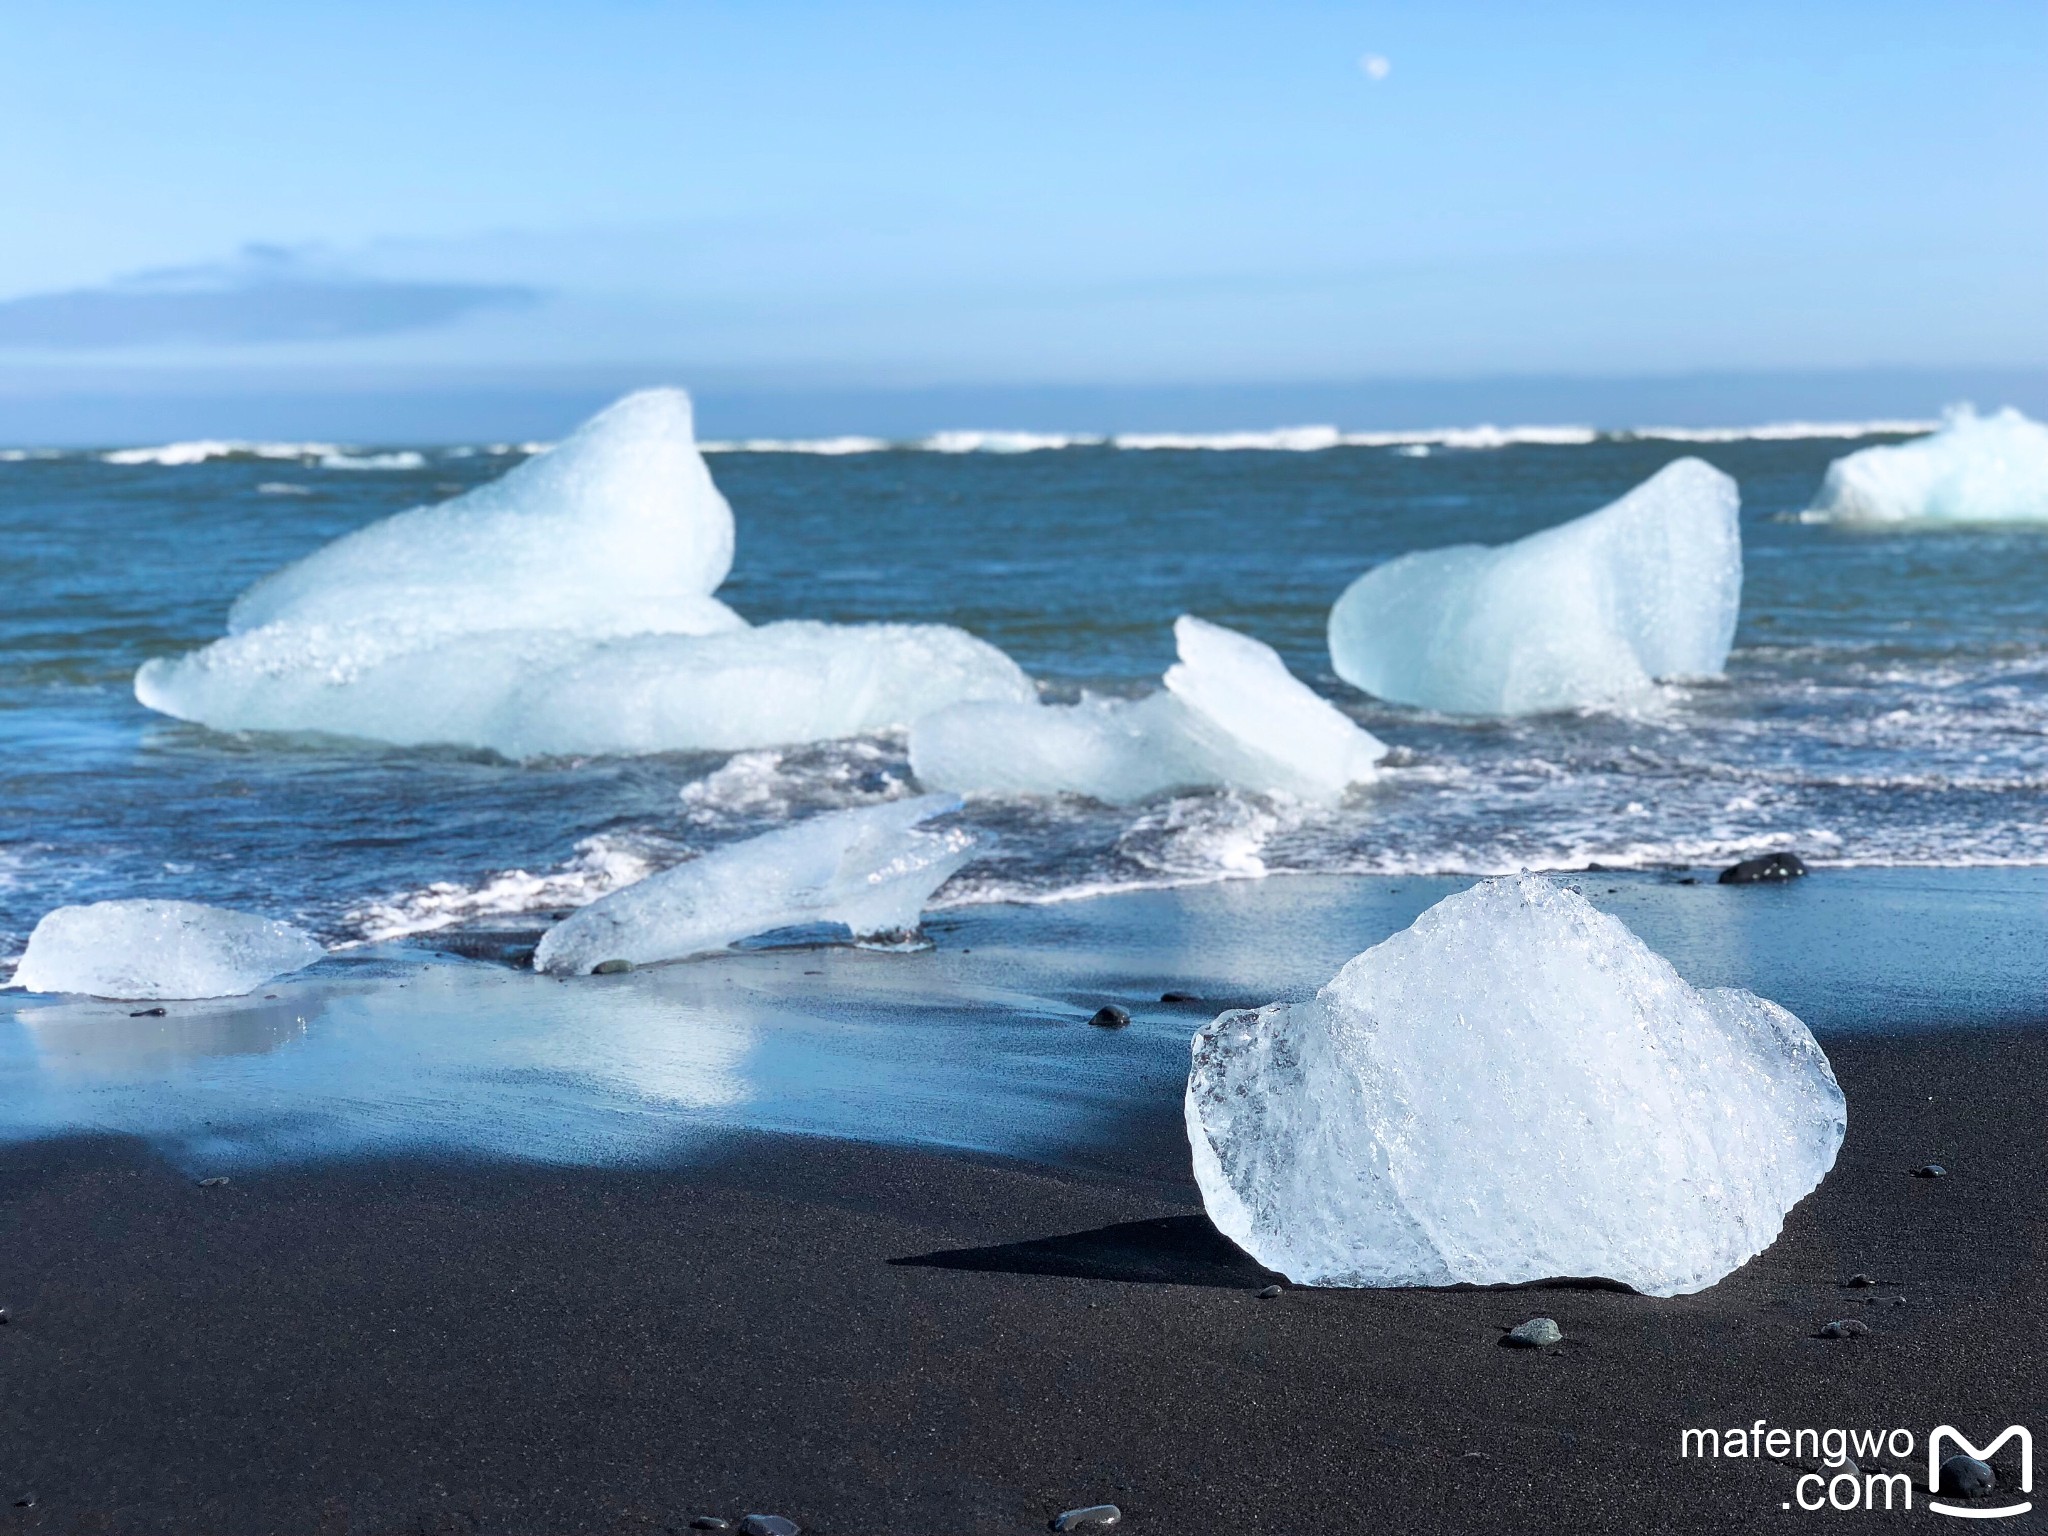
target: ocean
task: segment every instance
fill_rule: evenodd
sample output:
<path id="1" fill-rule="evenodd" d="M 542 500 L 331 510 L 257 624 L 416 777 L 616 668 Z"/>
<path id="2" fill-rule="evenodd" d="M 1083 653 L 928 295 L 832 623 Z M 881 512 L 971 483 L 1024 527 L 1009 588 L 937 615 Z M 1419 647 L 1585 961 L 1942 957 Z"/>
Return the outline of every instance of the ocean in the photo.
<path id="1" fill-rule="evenodd" d="M 2037 1013 L 2048 818 L 2048 528 L 1857 530 L 1800 521 L 1831 458 L 1900 435 L 1901 423 L 1686 434 L 1537 430 L 1347 437 L 1326 431 L 1105 440 L 966 433 L 903 446 L 862 439 L 713 445 L 708 460 L 738 519 L 738 560 L 720 596 L 746 617 L 955 623 L 1003 648 L 1056 698 L 1147 693 L 1172 659 L 1172 620 L 1192 612 L 1270 642 L 1296 673 L 1393 748 L 1381 777 L 1328 810 L 1231 789 L 1179 794 L 1122 809 L 1071 798 L 971 800 L 964 815 L 988 846 L 939 892 L 929 926 L 942 942 L 985 953 L 1050 933 L 1033 970 L 938 972 L 930 955 L 831 959 L 831 978 L 884 976 L 899 1009 L 927 984 L 956 1031 L 993 1006 L 1021 1028 L 1062 1018 L 1105 988 L 1135 997 L 1226 952 L 1243 962 L 1200 988 L 1247 1002 L 1303 989 L 1438 896 L 1489 873 L 1605 869 L 1692 978 L 1800 995 L 1821 1024 L 1853 1020 L 1841 997 L 1872 975 L 1892 978 L 1901 1024 L 1984 1006 L 2007 1017 Z M 460 1136 L 554 1148 L 639 1146 L 648 1103 L 797 1129 L 900 1122 L 906 1104 L 949 1103 L 923 1127 L 933 1139 L 1014 1147 L 1022 1125 L 1043 1136 L 1060 1047 L 981 1045 L 959 1083 L 1013 1074 L 1005 1113 L 914 1072 L 858 1114 L 834 1102 L 832 1052 L 727 1051 L 717 1089 L 680 1090 L 642 1026 L 560 1056 L 477 1044 L 475 1003 L 442 1006 L 428 1065 L 397 1050 L 365 1078 L 322 1055 L 393 1047 L 395 986 L 462 931 L 517 936 L 648 871 L 823 809 L 874 803 L 916 789 L 900 734 L 767 751 L 513 762 L 475 751 L 222 734 L 150 713 L 131 692 L 136 667 L 218 637 L 229 602 L 255 579 L 355 527 L 499 476 L 535 445 L 190 445 L 0 455 L 0 530 L 13 567 L 0 627 L 0 971 L 51 907 L 115 897 L 183 898 L 293 920 L 337 950 L 323 980 L 286 983 L 276 1006 L 192 1007 L 158 1027 L 103 1005 L 24 1003 L 0 1015 L 0 1075 L 12 1074 L 16 1128 L 158 1125 L 276 1150 L 277 1093 L 328 1118 L 283 1140 L 308 1149 L 403 1132 L 407 1114 L 368 1108 L 411 1060 Z M 1741 620 L 1725 680 L 1668 687 L 1644 710 L 1479 722 L 1383 704 L 1337 681 L 1323 639 L 1329 604 L 1363 570 L 1411 548 L 1512 538 L 1596 508 L 1684 453 L 1703 456 L 1740 483 L 1745 567 Z M 1783 913 L 1709 953 L 1672 902 L 1738 856 L 1792 848 L 1815 869 L 1812 895 L 1759 894 Z M 806 964 L 749 960 L 765 976 L 747 1028 L 802 1012 Z M 1136 1031 L 1163 1052 L 1116 1091 L 1183 1071 L 1187 1021 L 1170 1011 Z M 1943 951 L 1929 916 L 1950 908 L 1989 915 Z M 683 966 L 614 995 L 701 987 L 705 966 Z M 1287 943 L 1286 912 L 1299 922 L 1299 951 L 1261 967 L 1249 957 Z M 843 999 L 822 1040 L 883 1005 Z M 1063 947 L 1111 957 L 1076 972 L 1046 958 Z M 882 1084 L 897 1049 L 853 1053 Z M 441 959 L 502 989 L 503 966 Z M 1249 910 L 1260 914 L 1260 945 L 1230 947 Z M 555 1109 L 506 1111 L 505 1083 Z M 1813 945 L 1845 946 L 1815 987 Z M 518 1039 L 567 1038 L 527 1012 Z M 191 1093 L 164 1108 L 165 1061 Z M 358 1018 L 317 1050 L 322 1018 Z M 363 990 L 382 996 L 380 1022 L 361 1024 Z M 156 1097 L 126 1110 L 111 1080 Z M 1210 887 L 1243 892 L 1240 905 L 1193 898 Z"/>

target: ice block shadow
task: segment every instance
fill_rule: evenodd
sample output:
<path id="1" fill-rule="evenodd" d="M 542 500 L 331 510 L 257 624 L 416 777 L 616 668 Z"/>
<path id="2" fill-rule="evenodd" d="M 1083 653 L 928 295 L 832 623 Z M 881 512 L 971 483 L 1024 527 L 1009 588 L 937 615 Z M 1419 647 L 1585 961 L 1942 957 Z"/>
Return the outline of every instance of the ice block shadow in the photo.
<path id="1" fill-rule="evenodd" d="M 1081 1232 L 998 1245 L 947 1250 L 888 1260 L 893 1265 L 1129 1282 L 1255 1289 L 1284 1278 L 1257 1263 L 1217 1230 L 1205 1215 L 1185 1215 L 1121 1223 Z"/>

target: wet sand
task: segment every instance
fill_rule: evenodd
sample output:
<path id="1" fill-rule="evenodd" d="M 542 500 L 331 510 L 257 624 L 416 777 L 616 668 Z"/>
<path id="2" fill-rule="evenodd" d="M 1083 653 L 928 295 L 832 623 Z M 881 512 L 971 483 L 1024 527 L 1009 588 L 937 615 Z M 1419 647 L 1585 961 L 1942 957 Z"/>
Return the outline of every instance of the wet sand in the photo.
<path id="1" fill-rule="evenodd" d="M 2048 1041 L 2039 1032 L 1945 1030 L 1827 1040 L 1851 1110 L 1839 1166 L 1764 1255 L 1703 1295 L 1664 1301 L 1589 1289 L 1255 1293 L 1268 1278 L 1207 1226 L 1188 1176 L 1175 1103 L 1132 1112 L 1101 1165 L 1083 1171 L 818 1138 L 731 1133 L 687 1164 L 609 1170 L 400 1156 L 245 1171 L 210 1189 L 134 1141 L 41 1139 L 0 1155 L 0 1531 L 650 1532 L 686 1529 L 691 1516 L 779 1510 L 815 1533 L 1029 1532 L 1073 1505 L 1116 1501 L 1130 1531 L 1722 1531 L 1833 1518 L 1785 1511 L 1802 1466 L 1680 1458 L 1683 1427 L 1910 1428 L 1921 1478 L 1928 1429 L 1947 1422 L 1981 1438 L 2015 1422 L 2048 1439 L 2038 1308 L 2048 1274 Z M 1567 1338 L 1552 1352 L 1499 1348 L 1501 1329 L 1538 1313 L 1558 1319 Z M 1821 1323 L 1864 1318 L 1867 1338 L 1823 1341 Z M 1932 1159 L 1952 1172 L 1932 1181 L 1905 1172 Z M 1886 1283 L 1844 1289 L 1859 1270 Z"/>

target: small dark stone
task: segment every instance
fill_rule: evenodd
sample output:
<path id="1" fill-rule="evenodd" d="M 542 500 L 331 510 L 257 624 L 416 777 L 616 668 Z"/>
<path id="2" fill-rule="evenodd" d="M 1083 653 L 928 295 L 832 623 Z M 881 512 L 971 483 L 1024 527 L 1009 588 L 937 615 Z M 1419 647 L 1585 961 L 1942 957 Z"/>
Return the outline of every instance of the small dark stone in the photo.
<path id="1" fill-rule="evenodd" d="M 1542 1348 L 1561 1343 L 1563 1336 L 1561 1330 L 1554 1320 L 1546 1317 L 1538 1317 L 1527 1320 L 1509 1331 L 1501 1341 L 1505 1346 L 1520 1348 Z"/>
<path id="2" fill-rule="evenodd" d="M 1850 1276 L 1843 1284 L 1845 1288 L 1865 1288 L 1877 1286 L 1879 1282 L 1867 1273 L 1859 1272 Z"/>
<path id="3" fill-rule="evenodd" d="M 738 1527 L 740 1536 L 800 1536 L 801 1528 L 795 1521 L 778 1514 L 750 1514 L 743 1517 Z"/>
<path id="4" fill-rule="evenodd" d="M 1131 1021 L 1131 1016 L 1127 1010 L 1117 1005 L 1110 1004 L 1100 1007 L 1087 1021 L 1090 1025 L 1107 1029 L 1118 1029 L 1128 1026 Z"/>
<path id="5" fill-rule="evenodd" d="M 1107 1528 L 1120 1523 L 1123 1513 L 1115 1504 L 1098 1504 L 1064 1511 L 1051 1520 L 1048 1527 L 1054 1532 Z"/>
<path id="6" fill-rule="evenodd" d="M 1197 1003 L 1202 1001 L 1199 995 L 1184 991 L 1174 990 L 1163 992 L 1160 997 L 1160 1002 L 1172 1004 Z"/>
<path id="7" fill-rule="evenodd" d="M 1718 878 L 1718 884 L 1732 884 L 1775 882 L 1805 876 L 1808 871 L 1802 860 L 1793 852 L 1775 852 L 1770 854 L 1744 860 L 1722 871 Z"/>
<path id="8" fill-rule="evenodd" d="M 11 1324 L 11 1312 L 5 1307 L 0 1307 L 0 1326 L 5 1326 Z"/>
<path id="9" fill-rule="evenodd" d="M 1677 882 L 1681 886 L 1695 886 L 1699 883 L 1696 877 L 1688 876 L 1680 878 Z"/>
<path id="10" fill-rule="evenodd" d="M 621 958 L 614 958 L 599 962 L 593 967 L 591 975 L 610 975 L 628 973 L 634 968 L 633 961 Z"/>
<path id="11" fill-rule="evenodd" d="M 690 1521 L 690 1529 L 712 1531 L 725 1531 L 731 1528 L 729 1520 L 714 1516 L 697 1516 Z"/>
<path id="12" fill-rule="evenodd" d="M 135 1011 L 130 1013 L 129 1017 L 133 1018 L 142 1017 L 166 1017 L 167 1011 L 162 1005 Z"/>
<path id="13" fill-rule="evenodd" d="M 1946 1496 L 1975 1497 L 1993 1492 L 1997 1485 L 1994 1469 L 1986 1462 L 1966 1454 L 1959 1453 L 1944 1460 L 1940 1465 L 1938 1491 Z"/>
<path id="14" fill-rule="evenodd" d="M 1930 1179 L 1939 1178 L 1947 1176 L 1948 1170 L 1942 1165 L 1935 1163 L 1929 1163 L 1911 1170 L 1912 1176 Z"/>
<path id="15" fill-rule="evenodd" d="M 34 1494 L 28 1493 L 20 1496 L 14 1502 L 14 1507 L 27 1509 L 35 1507 L 37 1500 Z"/>
<path id="16" fill-rule="evenodd" d="M 197 1180 L 197 1188 L 214 1188 L 228 1185 L 230 1181 L 229 1176 L 211 1176 Z"/>
<path id="17" fill-rule="evenodd" d="M 1269 1284 L 1259 1290 L 1256 1294 L 1259 1299 L 1271 1299 L 1276 1298 L 1283 1294 L 1283 1287 L 1277 1284 Z"/>
<path id="18" fill-rule="evenodd" d="M 1869 1325 L 1858 1319 L 1846 1319 L 1828 1322 L 1819 1329 L 1819 1337 L 1827 1339 L 1840 1339 L 1857 1338 L 1865 1336 L 1870 1332 Z"/>

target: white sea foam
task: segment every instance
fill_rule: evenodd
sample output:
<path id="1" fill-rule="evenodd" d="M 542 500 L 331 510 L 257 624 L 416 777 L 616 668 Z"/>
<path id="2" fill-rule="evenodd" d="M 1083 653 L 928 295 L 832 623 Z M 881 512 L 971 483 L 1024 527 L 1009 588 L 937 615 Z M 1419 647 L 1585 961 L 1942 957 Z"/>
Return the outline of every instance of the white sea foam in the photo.
<path id="1" fill-rule="evenodd" d="M 915 446 L 927 451 L 952 454 L 975 453 L 1013 454 L 1102 445 L 1107 439 L 1100 435 L 1016 431 L 956 430 L 937 433 L 919 441 Z"/>
<path id="2" fill-rule="evenodd" d="M 1915 418 L 1833 422 L 1792 421 L 1748 426 L 1708 427 L 1645 426 L 1614 434 L 1618 438 L 1704 443 L 1849 439 L 1885 435 L 1915 435 L 1933 431 L 1941 424 L 1937 421 Z"/>
<path id="3" fill-rule="evenodd" d="M 756 438 L 736 440 L 707 440 L 700 445 L 701 451 L 708 454 L 728 453 L 793 454 L 835 457 L 887 451 L 900 445 L 883 438 L 855 435 L 813 439 L 786 439 Z"/>
<path id="4" fill-rule="evenodd" d="M 344 918 L 365 941 L 375 942 L 440 930 L 481 919 L 584 906 L 612 891 L 646 878 L 655 866 L 648 850 L 622 839 L 596 836 L 578 842 L 574 857 L 561 868 L 537 875 L 520 868 L 495 872 L 472 884 L 442 881 L 365 904 L 346 913 Z"/>
<path id="5" fill-rule="evenodd" d="M 317 461 L 344 454 L 346 450 L 339 444 L 318 442 L 281 442 L 205 439 L 178 442 L 156 446 L 119 449 L 100 454 L 101 461 L 115 465 L 151 465 L 167 467 L 191 466 L 219 459 L 244 458 L 248 459 Z"/>
<path id="6" fill-rule="evenodd" d="M 427 460 L 424 454 L 415 450 L 362 453 L 336 452 L 324 454 L 317 461 L 318 467 L 333 470 L 380 471 L 410 471 L 426 467 Z"/>

